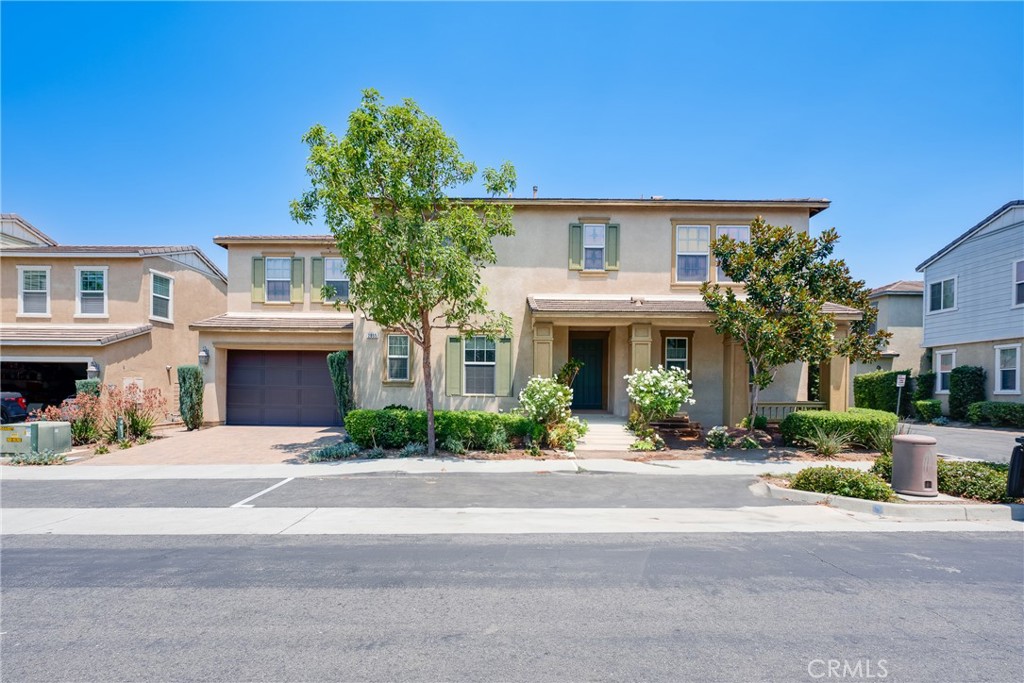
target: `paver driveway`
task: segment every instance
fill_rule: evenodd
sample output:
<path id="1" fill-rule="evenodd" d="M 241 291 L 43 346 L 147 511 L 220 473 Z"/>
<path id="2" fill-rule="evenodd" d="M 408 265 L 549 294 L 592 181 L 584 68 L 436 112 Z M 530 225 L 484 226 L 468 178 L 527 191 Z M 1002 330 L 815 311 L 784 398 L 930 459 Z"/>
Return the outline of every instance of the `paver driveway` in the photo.
<path id="1" fill-rule="evenodd" d="M 147 465 L 151 464 L 182 465 L 207 464 L 271 464 L 301 461 L 302 456 L 319 447 L 338 441 L 344 432 L 341 427 L 263 426 L 216 426 L 189 433 L 183 428 L 158 430 L 157 434 L 161 437 L 143 445 L 84 460 L 79 465 Z"/>

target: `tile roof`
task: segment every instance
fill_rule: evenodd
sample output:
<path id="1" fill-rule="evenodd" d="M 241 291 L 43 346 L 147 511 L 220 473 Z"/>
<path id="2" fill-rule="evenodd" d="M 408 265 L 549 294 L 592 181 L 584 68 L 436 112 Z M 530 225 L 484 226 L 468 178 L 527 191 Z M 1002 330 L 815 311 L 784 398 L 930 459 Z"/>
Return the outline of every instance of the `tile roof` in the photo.
<path id="1" fill-rule="evenodd" d="M 675 298 L 634 296 L 626 298 L 581 298 L 547 297 L 533 295 L 528 297 L 528 305 L 533 313 L 639 313 L 645 315 L 653 314 L 712 313 L 702 300 Z M 823 307 L 825 313 L 860 316 L 861 312 L 856 309 L 827 302 Z"/>
<path id="2" fill-rule="evenodd" d="M 351 315 L 340 314 L 336 315 L 270 315 L 238 313 L 227 313 L 192 323 L 190 329 L 199 330 L 278 331 L 314 332 L 335 333 L 352 329 L 353 323 Z"/>
<path id="3" fill-rule="evenodd" d="M 642 198 L 519 198 L 477 198 L 467 197 L 465 198 L 452 198 L 456 201 L 469 202 L 482 201 L 486 203 L 509 204 L 522 207 L 535 206 L 640 206 L 648 207 L 653 206 L 692 207 L 717 206 L 766 207 L 771 206 L 794 207 L 803 207 L 808 209 L 811 217 L 830 207 L 831 200 L 824 198 L 739 199 L 711 199 L 657 198 L 652 197 Z"/>
<path id="4" fill-rule="evenodd" d="M 151 324 L 132 326 L 91 325 L 16 324 L 5 324 L 0 329 L 0 344 L 16 346 L 105 346 L 148 333 L 154 328 Z"/>
<path id="5" fill-rule="evenodd" d="M 880 296 L 884 294 L 923 294 L 924 286 L 924 281 L 911 281 L 900 280 L 872 289 L 869 296 L 874 297 Z"/>
<path id="6" fill-rule="evenodd" d="M 334 237 L 327 233 L 315 235 L 284 235 L 280 234 L 276 235 L 236 235 L 214 236 L 213 243 L 223 246 L 228 243 L 241 242 L 293 242 L 334 243 Z"/>
<path id="7" fill-rule="evenodd" d="M 63 256 L 68 255 L 101 258 L 105 256 L 133 256 L 144 257 L 194 253 L 210 270 L 217 277 L 226 283 L 227 277 L 199 248 L 193 245 L 171 245 L 167 246 L 137 245 L 53 245 L 51 246 L 29 246 L 4 249 L 4 255 L 31 256 Z"/>

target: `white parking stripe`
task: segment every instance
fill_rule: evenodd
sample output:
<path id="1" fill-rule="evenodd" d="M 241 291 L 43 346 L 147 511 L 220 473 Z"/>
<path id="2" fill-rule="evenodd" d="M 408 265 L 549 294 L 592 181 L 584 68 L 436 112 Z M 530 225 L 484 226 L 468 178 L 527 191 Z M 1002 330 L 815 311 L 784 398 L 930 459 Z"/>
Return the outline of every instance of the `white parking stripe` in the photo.
<path id="1" fill-rule="evenodd" d="M 285 484 L 293 480 L 295 477 L 289 477 L 239 502 L 229 506 L 233 508 L 255 507 L 251 505 L 246 505 L 251 501 Z"/>

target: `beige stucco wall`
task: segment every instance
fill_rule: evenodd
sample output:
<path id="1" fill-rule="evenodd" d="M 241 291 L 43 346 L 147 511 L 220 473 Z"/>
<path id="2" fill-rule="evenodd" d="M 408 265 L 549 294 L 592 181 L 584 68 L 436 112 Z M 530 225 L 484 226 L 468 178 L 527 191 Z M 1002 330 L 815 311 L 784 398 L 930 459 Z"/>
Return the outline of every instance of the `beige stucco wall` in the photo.
<path id="1" fill-rule="evenodd" d="M 20 256 L 0 259 L 0 303 L 4 323 L 71 325 L 115 325 L 134 326 L 153 324 L 153 329 L 147 334 L 106 346 L 3 346 L 2 351 L 3 360 L 30 360 L 36 358 L 54 361 L 65 359 L 76 362 L 95 361 L 100 368 L 103 383 L 122 385 L 125 379 L 141 378 L 145 388 L 158 387 L 168 400 L 168 412 L 177 413 L 177 365 L 196 364 L 199 348 L 198 333 L 189 330 L 189 323 L 224 312 L 226 307 L 226 286 L 223 282 L 168 259 L 153 257 L 129 259 L 29 258 Z M 51 276 L 51 314 L 49 318 L 17 316 L 17 265 L 49 265 Z M 75 318 L 75 266 L 93 266 L 108 265 L 108 315 L 104 317 Z M 151 271 L 156 271 L 173 278 L 172 324 L 150 318 Z"/>
<path id="2" fill-rule="evenodd" d="M 699 284 L 674 285 L 670 280 L 673 261 L 673 220 L 698 224 L 747 224 L 759 214 L 772 224 L 789 224 L 800 230 L 808 230 L 808 210 L 783 210 L 767 208 L 745 212 L 729 209 L 658 207 L 633 208 L 605 207 L 531 207 L 527 205 L 515 208 L 515 237 L 495 239 L 498 262 L 484 270 L 482 278 L 492 308 L 513 318 L 513 397 L 449 397 L 444 394 L 444 342 L 450 331 L 437 329 L 433 337 L 433 381 L 436 407 L 451 409 L 460 408 L 508 410 L 516 406 L 518 394 L 533 373 L 532 316 L 525 301 L 529 294 L 614 295 L 668 295 L 699 300 Z M 640 313 L 634 319 L 561 321 L 555 324 L 552 366 L 556 370 L 567 360 L 569 329 L 608 329 L 611 360 L 608 408 L 620 416 L 629 411 L 623 376 L 629 371 L 629 322 L 652 322 L 655 341 L 662 329 L 689 330 L 694 334 L 691 365 L 697 403 L 688 409 L 690 416 L 706 427 L 723 422 L 723 343 L 704 322 L 689 318 L 646 320 Z M 414 360 L 412 386 L 382 386 L 384 334 L 377 325 L 357 316 L 354 329 L 356 402 L 362 407 L 377 408 L 396 402 L 419 408 L 424 404 L 420 353 Z M 621 224 L 620 270 L 594 275 L 568 270 L 568 224 L 590 220 Z M 781 369 L 774 385 L 762 394 L 764 400 L 792 401 L 805 399 L 806 369 L 799 364 Z M 253 256 L 251 252 L 231 260 L 232 267 Z M 662 352 L 659 344 L 652 356 L 660 362 Z M 377 332 L 375 341 L 366 337 Z"/>
<path id="3" fill-rule="evenodd" d="M 853 405 L 853 384 L 852 377 L 862 374 L 879 371 L 897 371 L 910 370 L 914 376 L 928 369 L 927 355 L 921 345 L 923 337 L 923 321 L 922 295 L 901 295 L 881 295 L 874 300 L 878 307 L 877 329 L 885 330 L 893 334 L 885 349 L 887 355 L 870 362 L 855 362 L 851 364 L 851 378 L 849 396 L 850 404 Z"/>
<path id="4" fill-rule="evenodd" d="M 1008 394 L 994 394 L 995 385 L 996 361 L 995 346 L 1001 345 L 1022 344 L 1022 361 L 1024 361 L 1024 338 L 1017 337 L 994 341 L 954 345 L 946 347 L 937 347 L 933 350 L 956 350 L 955 366 L 976 366 L 984 368 L 986 372 L 985 395 L 986 400 L 1024 403 L 1024 393 Z M 948 414 L 949 405 L 947 393 L 942 394 L 936 393 L 934 397 L 942 401 L 943 414 Z M 1024 384 L 1024 371 L 1020 378 Z"/>
<path id="5" fill-rule="evenodd" d="M 330 303 L 311 302 L 311 258 L 325 256 L 338 256 L 331 246 L 331 242 L 326 239 L 321 243 L 260 241 L 247 243 L 231 243 L 228 249 L 228 264 L 229 282 L 227 300 L 227 310 L 234 312 L 244 312 L 261 311 L 269 313 L 286 315 L 290 313 L 316 313 L 334 310 Z M 252 259 L 259 256 L 270 257 L 302 257 L 304 261 L 304 299 L 302 303 L 273 302 L 267 303 L 252 302 Z"/>

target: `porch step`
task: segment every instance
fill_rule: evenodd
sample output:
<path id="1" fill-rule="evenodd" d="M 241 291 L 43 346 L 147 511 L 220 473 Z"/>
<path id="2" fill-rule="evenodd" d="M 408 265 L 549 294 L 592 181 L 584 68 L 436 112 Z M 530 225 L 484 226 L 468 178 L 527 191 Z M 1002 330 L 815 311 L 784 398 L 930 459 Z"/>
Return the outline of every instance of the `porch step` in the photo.
<path id="1" fill-rule="evenodd" d="M 599 451 L 627 451 L 635 439 L 631 433 L 625 429 L 625 418 L 609 415 L 596 415 L 580 414 L 579 417 L 587 420 L 589 429 L 585 436 L 577 445 L 576 452 Z"/>

